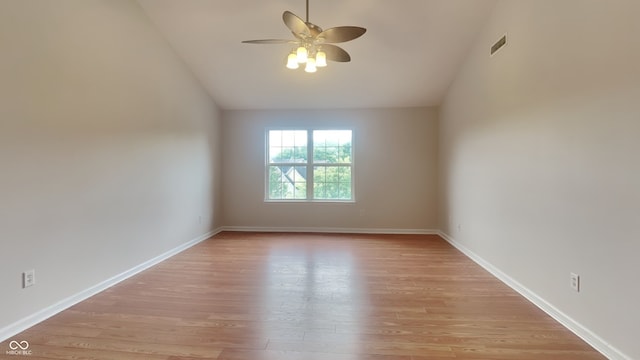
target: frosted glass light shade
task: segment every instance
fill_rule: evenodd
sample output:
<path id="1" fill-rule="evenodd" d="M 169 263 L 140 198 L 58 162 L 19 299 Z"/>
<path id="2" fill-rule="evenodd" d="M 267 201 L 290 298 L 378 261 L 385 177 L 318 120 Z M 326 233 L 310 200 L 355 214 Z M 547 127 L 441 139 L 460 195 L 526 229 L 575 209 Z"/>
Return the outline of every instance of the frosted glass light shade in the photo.
<path id="1" fill-rule="evenodd" d="M 313 73 L 317 71 L 316 64 L 316 62 L 314 58 L 308 58 L 307 61 L 305 69 L 305 71 L 309 73 Z"/>
<path id="2" fill-rule="evenodd" d="M 308 58 L 308 54 L 307 49 L 303 46 L 299 46 L 296 52 L 297 58 L 297 62 L 300 63 L 306 63 Z"/>
<path id="3" fill-rule="evenodd" d="M 299 68 L 299 64 L 297 58 L 297 54 L 293 53 L 289 54 L 286 67 L 290 69 L 297 69 Z"/>
<path id="4" fill-rule="evenodd" d="M 316 55 L 315 61 L 317 67 L 326 67 L 327 65 L 326 57 L 326 53 L 322 51 L 318 51 Z"/>

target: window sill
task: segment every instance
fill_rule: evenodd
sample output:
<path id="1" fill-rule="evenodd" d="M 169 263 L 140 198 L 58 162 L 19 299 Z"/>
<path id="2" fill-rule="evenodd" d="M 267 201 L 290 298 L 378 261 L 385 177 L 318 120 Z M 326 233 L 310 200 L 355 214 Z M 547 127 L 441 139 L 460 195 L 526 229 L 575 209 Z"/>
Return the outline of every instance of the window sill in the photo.
<path id="1" fill-rule="evenodd" d="M 305 199 L 295 200 L 275 200 L 269 199 L 263 201 L 266 203 L 275 203 L 298 204 L 308 204 L 312 203 L 317 204 L 353 204 L 357 202 L 353 199 L 349 200 L 309 200 Z"/>

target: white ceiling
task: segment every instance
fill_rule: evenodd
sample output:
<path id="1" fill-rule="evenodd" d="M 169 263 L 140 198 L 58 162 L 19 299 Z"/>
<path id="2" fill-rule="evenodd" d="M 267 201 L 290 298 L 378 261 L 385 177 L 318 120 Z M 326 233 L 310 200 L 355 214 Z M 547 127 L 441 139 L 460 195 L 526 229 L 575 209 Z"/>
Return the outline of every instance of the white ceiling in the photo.
<path id="1" fill-rule="evenodd" d="M 294 39 L 282 20 L 282 12 L 288 10 L 305 19 L 305 0 L 138 0 L 146 13 L 203 84 L 220 107 L 226 109 L 363 108 L 431 106 L 439 104 L 477 33 L 490 15 L 495 0 L 310 0 L 310 21 L 326 29 L 335 26 L 353 25 L 367 28 L 367 32 L 359 39 L 339 45 L 351 54 L 351 63 L 332 63 L 312 75 L 301 70 L 285 69 L 286 56 L 291 49 L 290 45 L 265 45 L 241 44 L 243 40 L 278 38 Z"/>

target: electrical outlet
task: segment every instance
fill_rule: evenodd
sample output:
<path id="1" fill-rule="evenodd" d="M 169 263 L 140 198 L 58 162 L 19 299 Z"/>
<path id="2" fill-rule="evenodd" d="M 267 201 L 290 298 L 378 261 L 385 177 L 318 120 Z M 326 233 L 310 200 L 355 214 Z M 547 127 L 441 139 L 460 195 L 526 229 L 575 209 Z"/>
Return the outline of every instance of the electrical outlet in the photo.
<path id="1" fill-rule="evenodd" d="M 23 288 L 26 288 L 35 285 L 35 271 L 36 270 L 33 269 L 23 272 Z"/>
<path id="2" fill-rule="evenodd" d="M 580 277 L 579 275 L 574 273 L 570 273 L 570 285 L 573 290 L 577 292 L 581 291 L 580 290 Z"/>

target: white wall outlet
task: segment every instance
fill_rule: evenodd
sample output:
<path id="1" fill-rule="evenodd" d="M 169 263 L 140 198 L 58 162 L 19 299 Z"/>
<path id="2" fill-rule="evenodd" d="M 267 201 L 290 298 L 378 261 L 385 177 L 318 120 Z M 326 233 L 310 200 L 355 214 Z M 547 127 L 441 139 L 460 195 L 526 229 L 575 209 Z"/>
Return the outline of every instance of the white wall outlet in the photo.
<path id="1" fill-rule="evenodd" d="M 26 288 L 35 285 L 35 271 L 36 270 L 33 269 L 23 272 L 23 288 Z"/>
<path id="2" fill-rule="evenodd" d="M 577 292 L 581 291 L 580 290 L 580 277 L 579 275 L 574 273 L 570 273 L 570 285 L 573 290 Z"/>

